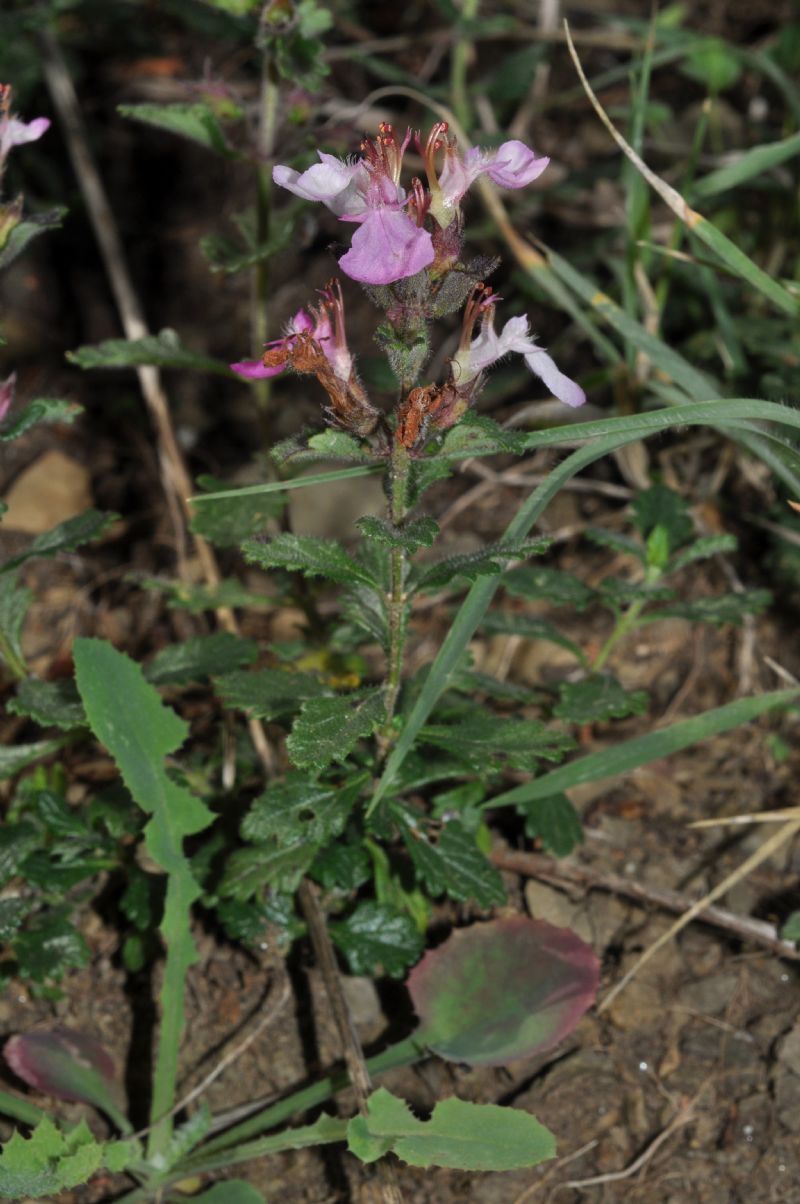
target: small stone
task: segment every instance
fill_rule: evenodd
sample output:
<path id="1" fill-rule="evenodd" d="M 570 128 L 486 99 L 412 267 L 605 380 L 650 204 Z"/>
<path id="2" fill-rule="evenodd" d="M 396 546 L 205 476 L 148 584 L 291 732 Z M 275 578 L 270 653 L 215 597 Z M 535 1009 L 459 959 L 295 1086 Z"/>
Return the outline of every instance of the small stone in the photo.
<path id="1" fill-rule="evenodd" d="M 777 1053 L 778 1060 L 796 1075 L 800 1076 L 800 1020 L 794 1027 L 783 1039 L 778 1046 Z"/>
<path id="2" fill-rule="evenodd" d="M 8 508 L 3 521 L 5 529 L 36 535 L 49 530 L 54 526 L 85 511 L 92 503 L 89 472 L 87 468 L 58 450 L 51 450 L 41 456 L 17 478 L 6 496 Z"/>
<path id="3" fill-rule="evenodd" d="M 678 997 L 680 1004 L 704 1014 L 717 1014 L 723 1012 L 731 1001 L 739 984 L 739 975 L 734 973 L 723 973 L 692 982 L 681 988 Z"/>
<path id="4" fill-rule="evenodd" d="M 780 1121 L 790 1132 L 800 1134 L 800 1077 L 789 1071 L 780 1069 L 776 1074 L 774 1092 L 777 1115 Z"/>
<path id="5" fill-rule="evenodd" d="M 382 1019 L 382 1011 L 380 1001 L 372 980 L 366 977 L 356 976 L 342 976 L 341 981 L 344 994 L 354 1023 L 360 1026 L 370 1026 Z"/>

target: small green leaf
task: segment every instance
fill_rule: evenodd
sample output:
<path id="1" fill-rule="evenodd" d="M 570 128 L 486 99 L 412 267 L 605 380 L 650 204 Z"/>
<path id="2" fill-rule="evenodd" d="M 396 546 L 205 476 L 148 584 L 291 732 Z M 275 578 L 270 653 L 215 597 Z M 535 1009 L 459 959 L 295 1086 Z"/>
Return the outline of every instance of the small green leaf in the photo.
<path id="1" fill-rule="evenodd" d="M 595 597 L 595 592 L 570 573 L 544 567 L 522 566 L 505 575 L 503 585 L 509 594 L 539 600 L 545 600 L 559 606 L 568 606 L 580 611 L 584 610 Z"/>
<path id="2" fill-rule="evenodd" d="M 137 339 L 108 339 L 98 344 L 82 346 L 75 351 L 67 353 L 67 359 L 84 370 L 99 369 L 128 368 L 150 365 L 166 369 L 196 370 L 231 377 L 236 377 L 225 362 L 195 352 L 183 346 L 177 333 L 173 329 L 165 328 L 156 335 L 150 335 Z"/>
<path id="3" fill-rule="evenodd" d="M 264 669 L 253 672 L 235 671 L 215 678 L 214 684 L 217 692 L 227 707 L 245 712 L 248 716 L 271 721 L 297 712 L 302 704 L 311 699 L 330 695 L 330 688 L 313 675 L 282 669 Z"/>
<path id="4" fill-rule="evenodd" d="M 371 875 L 371 863 L 368 855 L 361 844 L 342 841 L 336 841 L 319 851 L 311 869 L 311 876 L 327 890 L 354 891 L 368 881 Z"/>
<path id="5" fill-rule="evenodd" d="M 672 561 L 669 567 L 670 572 L 677 571 L 696 561 L 709 558 L 716 555 L 735 552 L 739 543 L 734 535 L 723 534 L 718 536 L 703 537 L 681 551 Z"/>
<path id="6" fill-rule="evenodd" d="M 63 218 L 67 212 L 66 208 L 60 206 L 46 212 L 27 216 L 13 227 L 5 241 L 0 248 L 0 271 L 5 270 L 25 249 L 32 240 L 48 230 L 59 228 Z"/>
<path id="7" fill-rule="evenodd" d="M 555 1156 L 556 1149 L 554 1136 L 530 1114 L 521 1110 L 497 1105 L 473 1103 L 452 1098 L 437 1103 L 429 1120 L 421 1121 L 414 1117 L 408 1105 L 381 1087 L 369 1097 L 367 1115 L 353 1118 L 348 1125 L 348 1149 L 364 1161 L 370 1162 L 390 1151 L 409 1165 L 426 1168 L 434 1166 L 473 1171 L 502 1171 L 534 1166 Z"/>
<path id="8" fill-rule="evenodd" d="M 791 913 L 780 929 L 780 935 L 783 940 L 792 941 L 800 944 L 800 911 L 796 911 Z"/>
<path id="9" fill-rule="evenodd" d="M 9 423 L 0 429 L 0 441 L 7 442 L 18 438 L 37 425 L 60 422 L 71 424 L 79 414 L 83 413 L 83 407 L 75 403 L 58 399 L 38 399 L 33 401 Z"/>
<path id="10" fill-rule="evenodd" d="M 708 90 L 709 94 L 715 96 L 733 86 L 740 78 L 742 67 L 738 52 L 721 38 L 715 37 L 699 38 L 690 43 L 684 60 L 680 67 L 682 72 Z"/>
<path id="11" fill-rule="evenodd" d="M 645 690 L 627 691 L 612 676 L 596 675 L 579 682 L 563 682 L 559 689 L 559 701 L 553 709 L 553 714 L 557 717 L 576 724 L 588 724 L 645 713 L 649 704 L 649 696 Z"/>
<path id="12" fill-rule="evenodd" d="M 662 484 L 656 484 L 637 495 L 632 505 L 632 516 L 635 527 L 645 541 L 657 526 L 665 527 L 668 535 L 670 547 L 673 551 L 688 541 L 693 533 L 693 525 L 688 512 L 688 505 L 683 498 L 673 490 Z"/>
<path id="13" fill-rule="evenodd" d="M 344 585 L 359 583 L 373 587 L 377 584 L 369 572 L 334 541 L 312 537 L 299 537 L 289 533 L 284 533 L 267 542 L 245 541 L 242 548 L 246 561 L 265 569 L 278 568 L 299 571 L 307 577 L 322 576 Z"/>
<path id="14" fill-rule="evenodd" d="M 286 780 L 270 787 L 266 792 L 255 799 L 241 825 L 241 834 L 245 839 L 255 842 L 266 841 L 274 837 L 281 846 L 305 840 L 321 844 L 341 834 L 347 821 L 348 816 L 366 780 L 365 774 L 353 779 L 344 788 L 323 785 L 304 774 L 291 774 Z"/>
<path id="15" fill-rule="evenodd" d="M 0 780 L 12 777 L 31 764 L 48 756 L 62 748 L 64 744 L 64 738 L 57 738 L 4 748 L 0 747 Z"/>
<path id="16" fill-rule="evenodd" d="M 15 876 L 25 860 L 40 842 L 41 837 L 35 826 L 26 820 L 12 824 L 6 823 L 0 827 L 0 887 L 4 886 L 9 880 Z"/>
<path id="17" fill-rule="evenodd" d="M 418 548 L 432 546 L 439 532 L 439 525 L 432 519 L 424 516 L 411 520 L 401 528 L 397 528 L 383 519 L 371 516 L 356 520 L 356 525 L 365 537 L 392 548 L 401 549 L 412 555 Z"/>
<path id="18" fill-rule="evenodd" d="M 118 105 L 117 110 L 121 115 L 186 138 L 230 159 L 239 157 L 238 153 L 228 145 L 223 131 L 211 106 L 202 102 L 188 104 L 156 104 Z"/>
<path id="19" fill-rule="evenodd" d="M 195 506 L 189 529 L 221 547 L 238 546 L 246 539 L 264 530 L 269 521 L 278 517 L 286 504 L 286 495 L 278 492 L 223 498 Z M 210 476 L 198 478 L 198 485 L 204 492 L 227 491 L 225 483 Z"/>
<path id="20" fill-rule="evenodd" d="M 510 453 L 519 455 L 523 448 L 524 435 L 504 429 L 487 416 L 469 410 L 457 424 L 448 431 L 438 456 L 450 459 L 464 459 L 476 454 Z"/>
<path id="21" fill-rule="evenodd" d="M 410 917 L 378 902 L 366 901 L 359 904 L 347 919 L 330 923 L 331 936 L 347 958 L 352 973 L 375 976 L 383 972 L 392 977 L 400 977 L 419 957 L 424 947 L 424 938 Z"/>
<path id="22" fill-rule="evenodd" d="M 543 640 L 560 646 L 571 652 L 580 663 L 585 663 L 584 653 L 574 642 L 564 635 L 548 621 L 523 614 L 501 610 L 488 612 L 479 628 L 487 634 L 503 634 L 516 635 L 528 640 Z"/>
<path id="23" fill-rule="evenodd" d="M 532 802 L 518 805 L 517 810 L 525 819 L 525 833 L 532 838 L 539 838 L 545 850 L 557 857 L 565 857 L 583 840 L 583 828 L 579 817 L 567 794 L 562 793 Z"/>
<path id="24" fill-rule="evenodd" d="M 440 589 L 450 584 L 454 579 L 461 578 L 471 582 L 484 575 L 499 575 L 505 572 L 507 562 L 542 553 L 548 549 L 552 541 L 547 537 L 535 537 L 521 541 L 495 544 L 474 552 L 449 557 L 422 570 L 413 588 L 417 591 Z"/>
<path id="25" fill-rule="evenodd" d="M 198 681 L 206 677 L 255 662 L 258 656 L 258 643 L 226 632 L 218 632 L 208 635 L 190 638 L 182 643 L 168 646 L 158 653 L 144 669 L 145 678 L 153 685 Z"/>
<path id="26" fill-rule="evenodd" d="M 308 449 L 316 453 L 320 458 L 331 459 L 363 461 L 369 458 L 361 444 L 356 439 L 344 432 L 328 427 L 324 431 L 311 435 L 307 442 Z"/>
<path id="27" fill-rule="evenodd" d="M 608 547 L 625 554 L 631 555 L 644 562 L 645 558 L 643 546 L 633 539 L 621 533 L 607 529 L 591 527 L 584 532 L 589 540 L 599 546 Z"/>
<path id="28" fill-rule="evenodd" d="M 420 830 L 406 823 L 402 825 L 403 839 L 415 868 L 417 878 L 432 896 L 446 894 L 452 899 L 463 902 L 474 902 L 480 907 L 486 908 L 505 903 L 506 895 L 501 876 L 478 848 L 474 834 L 468 832 L 460 822 L 452 820 L 444 825 L 438 842 L 434 843 Z"/>
<path id="29" fill-rule="evenodd" d="M 42 727 L 55 726 L 67 731 L 87 726 L 87 722 L 83 707 L 73 680 L 46 682 L 30 676 L 19 683 L 15 697 L 8 704 L 8 709 L 11 713 L 31 718 Z"/>
<path id="30" fill-rule="evenodd" d="M 427 725 L 420 731 L 419 742 L 437 746 L 466 761 L 475 771 L 484 771 L 492 766 L 493 758 L 503 757 L 511 767 L 534 771 L 541 760 L 558 761 L 576 745 L 573 738 L 567 734 L 550 730 L 536 720 L 505 719 L 484 712 L 470 711 L 456 723 Z"/>
<path id="31" fill-rule="evenodd" d="M 306 841 L 280 848 L 274 841 L 267 845 L 239 850 L 228 859 L 223 876 L 218 888 L 219 894 L 240 901 L 245 901 L 268 886 L 280 892 L 292 892 L 296 890 L 303 876 L 311 865 L 318 850 L 318 846 Z"/>
<path id="32" fill-rule="evenodd" d="M 245 607 L 255 610 L 264 610 L 272 608 L 273 602 L 268 596 L 247 590 L 238 580 L 231 578 L 224 579 L 214 586 L 195 584 L 130 574 L 127 579 L 144 589 L 165 594 L 168 608 L 182 609 L 194 614 L 226 607 Z"/>
<path id="33" fill-rule="evenodd" d="M 67 520 L 35 538 L 27 549 L 5 562 L 1 571 L 7 572 L 32 559 L 49 558 L 64 552 L 71 552 L 82 546 L 99 538 L 109 529 L 118 518 L 116 514 L 90 509 L 83 513 Z"/>
<path id="34" fill-rule="evenodd" d="M 311 699 L 304 703 L 287 742 L 287 750 L 294 765 L 319 771 L 334 761 L 343 762 L 360 739 L 370 736 L 385 718 L 385 707 L 382 690 L 376 689 L 365 696 L 361 694 Z"/>
<path id="35" fill-rule="evenodd" d="M 683 602 L 672 602 L 642 616 L 640 623 L 654 622 L 664 618 L 682 618 L 694 622 L 721 625 L 728 623 L 740 624 L 746 615 L 762 613 L 772 602 L 772 594 L 768 590 L 755 589 L 713 598 L 704 598 Z"/>
<path id="36" fill-rule="evenodd" d="M 90 951 L 83 937 L 76 929 L 71 916 L 65 909 L 40 916 L 15 938 L 13 944 L 14 953 L 25 976 L 38 983 L 60 978 L 67 969 L 88 964 Z"/>
<path id="37" fill-rule="evenodd" d="M 27 669 L 21 645 L 22 630 L 33 595 L 28 587 L 18 587 L 15 574 L 0 575 L 0 656 L 5 660 L 10 671 L 17 676 L 24 676 Z"/>

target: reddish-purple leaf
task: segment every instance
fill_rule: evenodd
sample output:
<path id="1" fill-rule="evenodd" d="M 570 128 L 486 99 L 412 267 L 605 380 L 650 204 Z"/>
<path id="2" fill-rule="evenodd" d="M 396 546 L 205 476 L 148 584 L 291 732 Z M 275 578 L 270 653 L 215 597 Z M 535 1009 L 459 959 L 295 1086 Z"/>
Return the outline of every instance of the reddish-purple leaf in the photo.
<path id="1" fill-rule="evenodd" d="M 483 923 L 453 932 L 444 944 L 426 954 L 406 981 L 421 1024 L 414 1037 L 447 1060 L 477 1065 L 499 1065 L 516 1058 L 529 1056 L 553 1048 L 573 1029 L 595 998 L 599 979 L 599 963 L 590 947 L 570 930 L 520 916 Z"/>
<path id="2" fill-rule="evenodd" d="M 15 1035 L 6 1042 L 3 1052 L 5 1059 L 16 1075 L 35 1089 L 60 1099 L 90 1103 L 102 1109 L 118 1100 L 118 1089 L 116 1067 L 110 1054 L 99 1042 L 85 1034 L 65 1029 Z"/>

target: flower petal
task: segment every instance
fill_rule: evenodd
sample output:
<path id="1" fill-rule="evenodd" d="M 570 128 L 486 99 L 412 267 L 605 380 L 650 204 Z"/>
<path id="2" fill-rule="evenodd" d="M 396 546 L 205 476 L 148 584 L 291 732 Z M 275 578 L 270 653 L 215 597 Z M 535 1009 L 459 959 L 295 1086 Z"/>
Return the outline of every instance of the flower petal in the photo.
<path id="1" fill-rule="evenodd" d="M 51 124 L 49 118 L 41 117 L 26 123 L 15 118 L 11 118 L 0 126 L 0 153 L 5 154 L 12 147 L 37 140 L 45 133 Z"/>
<path id="2" fill-rule="evenodd" d="M 265 366 L 261 361 L 244 361 L 230 364 L 229 367 L 238 375 L 246 379 L 264 379 L 272 377 L 282 372 L 285 365 L 281 365 L 270 367 Z"/>
<path id="3" fill-rule="evenodd" d="M 272 173 L 274 182 L 302 198 L 323 203 L 336 214 L 348 211 L 359 212 L 364 206 L 363 198 L 359 196 L 359 186 L 366 183 L 366 170 L 360 161 L 348 163 L 321 151 L 317 153 L 321 161 L 301 173 L 282 165 L 275 165 Z"/>
<path id="4" fill-rule="evenodd" d="M 353 279 L 370 284 L 387 284 L 416 274 L 433 262 L 435 255 L 431 235 L 419 227 L 403 212 L 386 208 L 377 208 L 370 210 L 353 237 L 351 248 L 338 262 L 342 270 Z"/>
<path id="5" fill-rule="evenodd" d="M 530 370 L 540 378 L 550 390 L 554 397 L 572 407 L 578 407 L 584 404 L 586 397 L 582 388 L 559 370 L 553 360 L 546 352 L 538 347 L 524 355 L 526 364 Z"/>
<path id="6" fill-rule="evenodd" d="M 548 157 L 537 157 L 534 151 L 518 140 L 512 140 L 502 144 L 492 158 L 486 169 L 491 178 L 498 186 L 509 189 L 521 188 L 535 180 L 546 168 L 550 161 Z"/>

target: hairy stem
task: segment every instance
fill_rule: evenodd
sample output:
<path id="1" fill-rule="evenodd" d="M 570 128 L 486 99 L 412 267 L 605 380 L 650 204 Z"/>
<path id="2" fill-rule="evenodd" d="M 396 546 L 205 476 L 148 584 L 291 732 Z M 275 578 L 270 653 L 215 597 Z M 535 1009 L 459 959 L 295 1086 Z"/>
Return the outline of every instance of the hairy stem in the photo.
<path id="1" fill-rule="evenodd" d="M 270 238 L 272 209 L 272 178 L 271 174 L 277 125 L 279 93 L 269 52 L 263 54 L 260 99 L 260 113 L 258 137 L 258 163 L 256 185 L 256 245 L 262 247 Z M 268 334 L 268 317 L 267 308 L 270 278 L 268 258 L 260 258 L 253 273 L 251 323 L 254 356 L 260 359 Z M 263 421 L 269 404 L 271 380 L 263 379 L 254 382 L 257 404 Z"/>
<path id="2" fill-rule="evenodd" d="M 390 586 L 387 601 L 389 636 L 388 667 L 386 693 L 386 715 L 384 731 L 388 733 L 394 715 L 401 682 L 406 630 L 405 615 L 406 602 L 404 590 L 407 566 L 406 552 L 401 548 L 393 548 L 391 552 L 390 571 Z M 408 451 L 398 440 L 394 440 L 389 468 L 390 504 L 390 520 L 395 527 L 401 526 L 407 514 L 410 459 Z"/>

